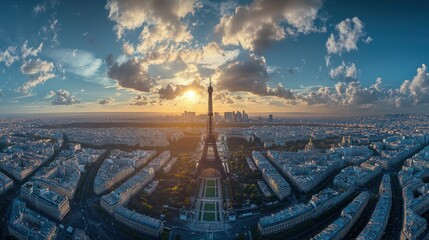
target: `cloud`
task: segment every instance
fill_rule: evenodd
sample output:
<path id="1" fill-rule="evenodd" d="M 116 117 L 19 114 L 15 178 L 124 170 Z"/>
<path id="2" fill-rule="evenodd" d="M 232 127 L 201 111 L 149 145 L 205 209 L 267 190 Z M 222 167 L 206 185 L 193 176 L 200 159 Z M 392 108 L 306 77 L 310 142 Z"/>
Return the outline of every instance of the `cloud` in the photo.
<path id="1" fill-rule="evenodd" d="M 284 39 L 289 35 L 293 36 L 302 33 L 308 33 L 321 30 L 316 28 L 314 23 L 317 18 L 318 11 L 322 6 L 322 0 L 255 0 L 249 5 L 241 5 L 236 8 L 234 15 L 223 15 L 219 23 L 215 28 L 216 32 L 221 36 L 222 43 L 228 45 L 240 45 L 245 49 L 256 51 L 260 51 L 266 48 L 276 41 Z M 283 26 L 287 24 L 286 28 Z"/>
<path id="2" fill-rule="evenodd" d="M 10 67 L 14 62 L 19 60 L 19 56 L 16 55 L 16 47 L 12 46 L 9 46 L 6 50 L 2 51 L 0 49 L 0 62 L 4 62 L 7 67 Z"/>
<path id="3" fill-rule="evenodd" d="M 214 70 L 228 62 L 233 60 L 238 57 L 240 51 L 237 49 L 230 50 L 226 50 L 221 46 L 215 42 L 211 42 L 207 44 L 200 47 L 183 47 L 178 49 L 174 48 L 163 48 L 159 46 L 154 48 L 149 52 L 145 53 L 144 61 L 142 60 L 146 65 L 157 65 L 162 64 L 168 62 L 181 61 L 187 65 L 192 64 L 196 64 L 204 68 Z"/>
<path id="4" fill-rule="evenodd" d="M 52 44 L 52 46 L 56 46 L 59 45 L 58 33 L 60 29 L 60 25 L 59 20 L 54 17 L 54 15 L 53 14 L 50 20 L 49 20 L 47 25 L 43 25 L 40 30 L 38 34 L 38 35 L 42 37 L 42 39 L 46 41 L 50 40 Z"/>
<path id="5" fill-rule="evenodd" d="M 125 30 L 134 30 L 138 28 L 143 27 L 140 37 L 141 42 L 138 49 L 143 52 L 149 50 L 156 45 L 160 43 L 171 42 L 175 43 L 184 42 L 193 39 L 186 25 L 180 22 L 184 17 L 194 11 L 194 0 L 180 0 L 176 1 L 160 0 L 148 0 L 144 1 L 134 0 L 108 0 L 105 7 L 109 12 L 108 18 L 117 24 L 113 27 L 119 40 L 123 37 Z"/>
<path id="6" fill-rule="evenodd" d="M 215 91 L 214 96 L 214 100 L 215 102 L 219 101 L 223 104 L 233 104 L 234 102 L 233 98 L 230 95 L 228 91 Z"/>
<path id="7" fill-rule="evenodd" d="M 52 78 L 56 77 L 56 75 L 52 73 L 47 73 L 43 72 L 39 75 L 34 77 L 28 81 L 26 82 L 17 89 L 17 91 L 25 94 L 29 94 L 32 88 L 36 87 L 38 85 L 42 84 L 48 80 Z"/>
<path id="8" fill-rule="evenodd" d="M 350 19 L 348 18 L 339 23 L 335 27 L 338 32 L 338 35 L 331 34 L 326 43 L 326 47 L 329 54 L 340 54 L 345 51 L 348 52 L 358 49 L 357 45 L 360 39 L 365 36 L 364 27 L 364 23 L 357 17 Z M 365 40 L 368 43 L 372 41 L 370 37 Z"/>
<path id="9" fill-rule="evenodd" d="M 223 16 L 227 15 L 230 16 L 234 14 L 235 9 L 238 5 L 238 2 L 234 1 L 231 0 L 231 1 L 222 2 L 219 7 L 220 13 Z"/>
<path id="10" fill-rule="evenodd" d="M 39 58 L 34 60 L 32 59 L 31 59 L 28 61 L 24 62 L 22 66 L 21 67 L 21 72 L 28 75 L 32 75 L 40 73 L 46 73 L 51 71 L 52 69 L 53 71 L 54 66 L 52 62 L 44 61 Z"/>
<path id="11" fill-rule="evenodd" d="M 108 73 L 108 77 L 116 81 L 119 86 L 124 88 L 137 90 L 143 92 L 149 92 L 154 85 L 156 81 L 148 73 L 144 63 L 141 59 L 136 58 L 132 58 L 122 64 L 116 62 L 109 68 Z"/>
<path id="12" fill-rule="evenodd" d="M 134 54 L 134 49 L 133 45 L 127 42 L 123 43 L 122 47 L 122 51 L 124 54 L 129 56 Z"/>
<path id="13" fill-rule="evenodd" d="M 203 67 L 214 70 L 226 63 L 235 59 L 238 57 L 240 51 L 238 49 L 232 50 L 225 50 L 215 42 L 211 42 L 203 47 L 200 52 L 200 56 L 196 60 L 196 64 L 202 65 Z"/>
<path id="14" fill-rule="evenodd" d="M 97 58 L 90 52 L 84 50 L 76 49 L 54 49 L 47 52 L 47 56 L 55 60 L 56 63 L 61 64 L 64 68 L 66 72 L 69 72 L 87 79 L 87 80 L 92 81 L 93 78 L 97 73 L 99 69 L 103 62 L 101 59 Z"/>
<path id="15" fill-rule="evenodd" d="M 0 98 L 3 97 L 3 91 L 4 90 L 0 89 Z"/>
<path id="16" fill-rule="evenodd" d="M 305 59 L 301 59 L 303 60 L 300 62 L 302 62 L 300 66 L 288 67 L 288 73 L 292 75 L 296 73 L 300 73 L 304 68 L 304 66 L 306 63 Z"/>
<path id="17" fill-rule="evenodd" d="M 111 97 L 108 97 L 104 99 L 99 99 L 98 102 L 98 104 L 103 105 L 112 105 L 115 101 L 115 99 Z"/>
<path id="18" fill-rule="evenodd" d="M 108 54 L 105 60 L 105 62 L 108 67 L 112 66 L 115 62 L 115 61 L 114 57 L 112 53 Z"/>
<path id="19" fill-rule="evenodd" d="M 421 105 L 429 103 L 429 75 L 427 71 L 427 66 L 424 64 L 422 64 L 422 67 L 417 69 L 417 74 L 411 81 L 407 80 L 404 81 L 399 89 L 391 92 L 391 94 L 394 99 L 396 106 L 401 107 L 411 105 Z"/>
<path id="20" fill-rule="evenodd" d="M 202 93 L 205 89 L 200 83 L 199 81 L 195 80 L 190 84 L 186 85 L 177 85 L 169 84 L 159 89 L 157 93 L 160 95 L 160 99 L 170 100 L 182 95 L 187 91 L 189 90 L 193 90 L 197 92 L 198 93 Z"/>
<path id="21" fill-rule="evenodd" d="M 364 43 L 369 44 L 374 40 L 369 36 L 364 40 L 363 39 Z"/>
<path id="22" fill-rule="evenodd" d="M 47 94 L 49 95 L 47 96 L 54 97 L 53 102 L 52 100 L 52 105 L 71 105 L 80 103 L 80 101 L 76 96 L 72 95 L 67 91 L 62 89 L 60 89 L 55 92 L 53 91 L 49 91 L 51 92 Z"/>
<path id="23" fill-rule="evenodd" d="M 44 5 L 40 4 L 36 5 L 33 9 L 33 13 L 36 15 L 41 14 L 39 13 L 44 13 L 46 11 L 46 7 Z"/>
<path id="24" fill-rule="evenodd" d="M 382 83 L 380 78 L 378 78 L 375 84 L 368 87 L 363 87 L 359 81 L 345 82 L 339 82 L 333 87 L 320 87 L 314 90 L 307 92 L 299 93 L 297 98 L 303 102 L 308 105 L 313 105 L 318 104 L 322 105 L 339 106 L 364 107 L 368 107 L 373 106 L 381 100 L 386 99 L 386 92 L 381 90 L 381 85 Z"/>
<path id="25" fill-rule="evenodd" d="M 313 105 L 317 104 L 330 106 L 351 107 L 365 108 L 372 107 L 378 107 L 380 110 L 390 106 L 395 106 L 398 108 L 402 108 L 411 106 L 428 105 L 429 103 L 429 75 L 427 70 L 427 66 L 424 64 L 419 68 L 417 69 L 417 73 L 412 80 L 405 80 L 398 89 L 387 89 L 383 88 L 383 82 L 381 78 L 377 78 L 374 84 L 367 87 L 362 86 L 360 82 L 356 80 L 353 80 L 349 82 L 337 82 L 334 87 L 319 87 L 312 89 L 309 91 L 303 91 L 296 94 L 298 100 L 308 105 Z"/>
<path id="26" fill-rule="evenodd" d="M 217 85 L 221 90 L 227 90 L 231 92 L 249 92 L 261 96 L 274 96 L 286 99 L 293 99 L 294 97 L 292 92 L 288 89 L 286 89 L 280 84 L 273 88 L 269 87 L 268 82 L 270 79 L 268 75 L 265 59 L 261 57 L 252 54 L 247 61 L 238 61 L 230 64 L 224 69 L 218 71 L 216 75 Z"/>
<path id="27" fill-rule="evenodd" d="M 40 44 L 38 48 L 33 49 L 33 47 L 28 47 L 28 42 L 27 39 L 21 47 L 22 59 L 26 59 L 27 57 L 32 56 L 37 57 L 38 54 L 42 51 L 43 47 L 43 42 L 41 43 Z"/>
<path id="28" fill-rule="evenodd" d="M 55 0 L 46 0 L 41 3 L 36 5 L 33 9 L 33 13 L 36 15 L 38 15 L 42 13 L 46 12 L 47 8 L 53 8 L 59 4 L 59 1 Z"/>
<path id="29" fill-rule="evenodd" d="M 142 95 L 138 95 L 134 97 L 129 100 L 128 103 L 130 105 L 141 106 L 145 106 L 149 104 L 149 100 L 146 96 Z"/>
<path id="30" fill-rule="evenodd" d="M 357 69 L 354 63 L 348 65 L 347 66 L 343 60 L 342 64 L 335 68 L 332 68 L 329 73 L 331 79 L 336 80 L 349 82 L 358 80 L 357 79 Z"/>

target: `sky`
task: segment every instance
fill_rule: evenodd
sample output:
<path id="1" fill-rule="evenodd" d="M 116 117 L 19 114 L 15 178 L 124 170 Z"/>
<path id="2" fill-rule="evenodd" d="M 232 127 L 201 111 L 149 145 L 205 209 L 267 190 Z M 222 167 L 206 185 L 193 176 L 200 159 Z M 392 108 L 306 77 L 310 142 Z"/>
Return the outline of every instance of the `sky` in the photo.
<path id="1" fill-rule="evenodd" d="M 429 62 L 429 34 L 427 30 L 427 16 L 429 5 L 428 1 L 370 0 L 349 1 L 331 0 L 250 0 L 242 1 L 177 0 L 44 0 L 40 1 L 2 0 L 0 11 L 0 113 L 111 112 L 174 112 L 193 111 L 204 113 L 207 108 L 207 87 L 211 78 L 213 84 L 215 111 L 279 112 L 322 113 L 342 115 L 384 113 L 427 113 L 429 102 L 429 75 L 427 69 Z"/>

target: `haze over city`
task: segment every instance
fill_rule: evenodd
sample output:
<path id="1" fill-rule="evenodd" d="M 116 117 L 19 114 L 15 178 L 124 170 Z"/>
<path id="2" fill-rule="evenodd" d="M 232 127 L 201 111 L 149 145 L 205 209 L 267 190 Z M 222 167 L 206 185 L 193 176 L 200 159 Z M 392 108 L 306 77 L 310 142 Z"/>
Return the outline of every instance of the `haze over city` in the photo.
<path id="1" fill-rule="evenodd" d="M 37 240 L 131 240 L 136 239 L 185 240 L 337 240 L 346 239 L 369 240 L 429 240 L 429 76 L 427 68 L 429 52 L 427 28 L 429 5 L 426 1 L 250 0 L 33 0 L 5 0 L 0 2 L 0 239 Z"/>

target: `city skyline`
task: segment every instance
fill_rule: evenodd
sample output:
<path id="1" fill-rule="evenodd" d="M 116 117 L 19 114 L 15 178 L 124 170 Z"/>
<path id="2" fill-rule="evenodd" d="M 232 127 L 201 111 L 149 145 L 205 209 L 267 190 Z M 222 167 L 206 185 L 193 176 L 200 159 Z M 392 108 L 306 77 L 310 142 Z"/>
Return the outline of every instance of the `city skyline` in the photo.
<path id="1" fill-rule="evenodd" d="M 429 48 L 424 30 L 425 17 L 429 4 L 421 2 L 411 4 L 404 1 L 369 1 L 339 2 L 330 0 L 284 1 L 253 0 L 249 1 L 229 1 L 185 0 L 172 2 L 162 1 L 68 1 L 44 0 L 35 2 L 21 1 L 3 1 L 0 16 L 0 113 L 5 114 L 27 113 L 132 112 L 179 113 L 185 111 L 206 112 L 207 97 L 205 91 L 211 77 L 216 94 L 213 98 L 216 104 L 215 113 L 242 109 L 249 113 L 301 113 L 350 115 L 384 113 L 424 113 L 429 101 L 429 77 L 427 70 Z"/>

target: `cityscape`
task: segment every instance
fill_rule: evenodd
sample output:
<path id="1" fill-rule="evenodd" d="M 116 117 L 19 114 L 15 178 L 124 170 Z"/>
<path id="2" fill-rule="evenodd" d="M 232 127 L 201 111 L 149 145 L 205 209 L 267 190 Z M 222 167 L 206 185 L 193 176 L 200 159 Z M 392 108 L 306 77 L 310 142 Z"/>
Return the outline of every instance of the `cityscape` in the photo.
<path id="1" fill-rule="evenodd" d="M 94 1 L 39 0 L 35 1 L 12 0 L 0 2 L 0 239 L 36 240 L 117 240 L 149 239 L 172 240 L 305 240 L 349 239 L 368 240 L 429 240 L 429 74 L 425 64 L 429 63 L 429 35 L 424 32 L 429 4 L 424 2 L 386 1 L 284 0 L 112 0 Z"/>

